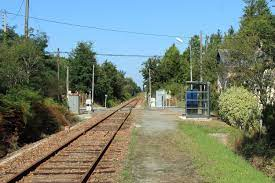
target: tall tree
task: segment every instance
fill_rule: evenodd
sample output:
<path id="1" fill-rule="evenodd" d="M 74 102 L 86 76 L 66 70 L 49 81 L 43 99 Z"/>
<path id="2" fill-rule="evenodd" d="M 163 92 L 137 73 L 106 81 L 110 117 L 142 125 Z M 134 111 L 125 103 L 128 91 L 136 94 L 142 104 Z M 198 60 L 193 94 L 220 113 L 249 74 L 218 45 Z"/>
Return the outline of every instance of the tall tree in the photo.
<path id="1" fill-rule="evenodd" d="M 239 32 L 231 38 L 225 40 L 223 47 L 230 50 L 231 60 L 234 66 L 233 68 L 234 74 L 234 85 L 242 85 L 248 88 L 258 96 L 263 107 L 263 119 L 268 119 L 265 116 L 265 112 L 275 100 L 272 94 L 272 91 L 275 87 L 275 76 L 274 45 L 275 28 L 272 22 L 272 16 L 265 0 L 247 0 L 243 15 Z M 264 120 L 264 122 L 269 130 L 271 130 L 270 125 L 270 121 Z"/>
<path id="2" fill-rule="evenodd" d="M 95 53 L 92 49 L 92 43 L 88 42 L 79 42 L 76 47 L 72 52 L 70 55 L 69 59 L 71 64 L 70 65 L 71 72 L 70 73 L 70 79 L 71 83 L 70 84 L 72 89 L 75 90 L 83 92 L 87 92 L 91 91 L 92 85 L 92 69 L 94 64 L 98 64 L 96 62 Z"/>

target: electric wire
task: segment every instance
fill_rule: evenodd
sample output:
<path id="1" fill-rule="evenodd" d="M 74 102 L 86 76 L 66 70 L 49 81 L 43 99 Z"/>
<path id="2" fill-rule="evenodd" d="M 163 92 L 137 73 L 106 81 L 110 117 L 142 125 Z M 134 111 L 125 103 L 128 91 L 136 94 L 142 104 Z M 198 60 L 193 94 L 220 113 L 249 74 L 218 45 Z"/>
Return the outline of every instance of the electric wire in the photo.
<path id="1" fill-rule="evenodd" d="M 25 0 L 22 0 L 20 5 L 19 9 L 12 19 L 9 21 L 13 21 L 18 15 L 19 17 L 19 15 L 21 11 Z"/>
<path id="2" fill-rule="evenodd" d="M 46 22 L 58 24 L 70 26 L 84 28 L 92 29 L 96 30 L 112 32 L 123 33 L 139 35 L 148 36 L 161 37 L 178 38 L 191 38 L 189 37 L 176 35 L 162 34 L 149 33 L 132 31 L 109 28 L 106 28 L 94 26 L 77 24 L 63 21 L 57 21 L 57 20 L 41 18 L 37 17 L 29 16 L 30 19 L 33 19 Z M 7 11 L 7 14 L 9 14 L 17 16 L 24 17 L 24 15 L 20 14 L 12 13 L 14 12 Z"/>
<path id="3" fill-rule="evenodd" d="M 152 58 L 154 57 L 159 58 L 164 56 L 158 55 L 147 55 L 131 54 L 120 54 L 104 53 L 95 53 L 96 56 L 101 56 L 116 57 L 133 57 L 148 58 Z M 48 51 L 45 53 L 52 54 L 58 54 L 56 53 L 65 54 L 69 54 L 72 52 L 64 51 L 59 51 L 61 52 L 53 51 Z"/>

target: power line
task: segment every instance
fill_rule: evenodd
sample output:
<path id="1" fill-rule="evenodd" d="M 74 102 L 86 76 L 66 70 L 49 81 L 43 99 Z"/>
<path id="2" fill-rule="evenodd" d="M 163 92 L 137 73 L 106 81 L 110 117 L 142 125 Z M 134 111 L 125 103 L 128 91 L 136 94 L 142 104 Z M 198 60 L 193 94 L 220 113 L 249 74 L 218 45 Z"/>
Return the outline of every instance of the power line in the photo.
<path id="1" fill-rule="evenodd" d="M 37 17 L 29 16 L 30 19 L 33 19 L 41 21 L 47 22 L 64 25 L 76 27 L 92 29 L 103 31 L 113 32 L 122 33 L 132 34 L 139 35 L 147 36 L 162 37 L 166 37 L 175 38 L 179 37 L 188 38 L 192 38 L 190 37 L 176 35 L 162 34 L 149 33 L 123 30 L 110 28 L 106 28 L 94 26 L 84 25 L 67 22 L 54 20 L 53 19 L 49 19 L 41 18 Z M 24 17 L 24 15 L 20 14 L 12 13 L 14 12 L 8 12 L 7 10 L 7 14 L 9 14 L 17 16 Z"/>
<path id="2" fill-rule="evenodd" d="M 130 54 L 107 54 L 101 53 L 97 53 L 95 54 L 99 56 L 103 56 L 118 57 L 141 57 L 146 58 L 157 57 L 161 57 L 163 56 L 157 55 L 138 55 L 132 54 L 134 55 Z"/>
<path id="3" fill-rule="evenodd" d="M 145 58 L 158 57 L 162 57 L 164 56 L 156 55 L 147 55 L 131 54 L 120 54 L 104 53 L 95 53 L 95 55 L 100 56 L 118 57 L 138 57 Z M 45 53 L 52 54 L 58 54 L 56 53 L 65 54 L 70 54 L 71 52 L 66 51 L 62 51 L 58 52 L 55 51 L 51 52 L 47 52 Z"/>
<path id="4" fill-rule="evenodd" d="M 17 12 L 11 20 L 12 22 L 18 15 L 19 17 L 20 12 L 21 12 L 23 4 L 24 4 L 24 0 L 22 0 L 18 11 Z"/>

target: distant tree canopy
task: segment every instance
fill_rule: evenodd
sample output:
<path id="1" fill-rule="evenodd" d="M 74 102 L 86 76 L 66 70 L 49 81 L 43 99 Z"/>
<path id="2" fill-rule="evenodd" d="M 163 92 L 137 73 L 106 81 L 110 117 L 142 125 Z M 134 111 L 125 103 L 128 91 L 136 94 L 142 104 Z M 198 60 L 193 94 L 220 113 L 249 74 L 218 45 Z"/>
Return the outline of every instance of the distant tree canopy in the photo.
<path id="1" fill-rule="evenodd" d="M 88 93 L 92 90 L 92 76 L 93 72 L 92 69 L 94 64 L 95 70 L 95 101 L 101 104 L 103 104 L 105 98 L 105 94 L 108 95 L 108 101 L 110 101 L 109 105 L 113 105 L 118 102 L 128 99 L 141 91 L 135 82 L 131 79 L 125 77 L 125 73 L 123 71 L 119 71 L 114 64 L 107 60 L 101 64 L 98 64 L 92 47 L 92 43 L 88 42 L 79 42 L 75 49 L 74 48 L 69 58 L 70 68 L 70 76 L 71 80 L 70 84 L 73 91 Z"/>
<path id="2" fill-rule="evenodd" d="M 45 33 L 35 32 L 31 28 L 30 33 L 30 38 L 26 40 L 23 36 L 18 35 L 12 27 L 8 27 L 6 34 L 0 29 L 0 93 L 4 94 L 11 89 L 20 86 L 28 87 L 38 92 L 45 97 L 51 97 L 55 99 L 61 98 L 58 95 L 66 94 L 66 89 L 65 85 L 66 77 L 66 66 L 69 66 L 70 70 L 70 89 L 73 91 L 77 91 L 87 93 L 92 89 L 92 74 L 93 64 L 95 67 L 95 101 L 102 104 L 104 100 L 105 94 L 108 94 L 108 99 L 112 100 L 112 106 L 116 103 L 127 99 L 140 92 L 140 89 L 132 79 L 126 78 L 124 72 L 117 70 L 116 66 L 107 60 L 102 64 L 98 64 L 91 42 L 79 42 L 76 47 L 70 53 L 68 58 L 62 57 L 59 60 L 56 55 L 48 54 L 45 50 L 48 45 L 48 38 Z M 58 59 L 60 65 L 60 79 L 57 83 L 57 63 Z"/>
<path id="3" fill-rule="evenodd" d="M 275 99 L 271 93 L 275 86 L 275 62 L 274 58 L 275 50 L 275 30 L 274 15 L 272 16 L 270 9 L 266 0 L 244 0 L 246 5 L 243 11 L 243 15 L 240 22 L 240 29 L 235 31 L 232 25 L 224 35 L 220 30 L 206 38 L 204 45 L 203 43 L 202 77 L 204 81 L 211 81 L 212 109 L 217 109 L 217 101 L 219 93 L 217 90 L 217 85 L 218 73 L 223 72 L 223 68 L 217 64 L 217 55 L 218 49 L 227 49 L 230 53 L 230 62 L 239 67 L 234 67 L 232 79 L 227 86 L 242 86 L 248 89 L 253 93 L 258 96 L 263 107 L 263 116 L 264 122 L 267 126 L 268 130 L 272 130 L 269 126 L 271 118 L 267 121 L 268 118 L 264 115 L 271 115 L 269 111 L 270 106 L 274 105 Z M 143 65 L 141 72 L 144 78 L 144 84 L 148 92 L 148 70 L 151 70 L 152 89 L 154 93 L 155 89 L 164 88 L 171 91 L 175 94 L 182 92 L 179 88 L 183 86 L 183 82 L 190 80 L 190 52 L 188 47 L 181 54 L 174 44 L 164 53 L 164 58 L 149 58 Z M 192 48 L 191 54 L 193 70 L 193 80 L 199 80 L 200 72 L 200 44 L 199 35 L 194 35 L 189 42 Z"/>
<path id="4" fill-rule="evenodd" d="M 68 111 L 65 98 L 66 92 L 66 70 L 68 65 L 70 69 L 70 90 L 85 93 L 91 91 L 92 85 L 93 64 L 95 67 L 95 103 L 103 104 L 106 93 L 108 96 L 107 106 L 113 106 L 136 95 L 140 90 L 136 83 L 130 78 L 125 77 L 125 73 L 117 69 L 115 65 L 106 60 L 103 64 L 98 64 L 95 55 L 91 42 L 79 42 L 76 47 L 71 52 L 68 58 L 64 57 L 58 57 L 54 54 L 50 54 L 45 50 L 48 46 L 48 38 L 45 33 L 35 32 L 30 28 L 30 35 L 28 39 L 16 33 L 13 27 L 8 27 L 7 32 L 0 31 L 0 132 L 0 158 L 10 152 L 27 143 L 33 142 L 58 131 L 63 127 L 74 123 L 76 119 Z M 59 81 L 58 78 L 58 64 L 59 66 Z"/>

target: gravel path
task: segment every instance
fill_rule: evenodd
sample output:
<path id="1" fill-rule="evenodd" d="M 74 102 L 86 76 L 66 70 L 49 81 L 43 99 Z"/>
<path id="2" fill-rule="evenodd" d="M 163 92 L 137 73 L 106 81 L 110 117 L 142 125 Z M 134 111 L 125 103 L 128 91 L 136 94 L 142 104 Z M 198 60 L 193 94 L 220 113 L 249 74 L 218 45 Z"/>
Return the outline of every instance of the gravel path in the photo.
<path id="1" fill-rule="evenodd" d="M 197 173 L 195 168 L 188 154 L 179 150 L 176 144 L 178 122 L 176 121 L 181 113 L 169 110 L 145 110 L 139 118 L 140 122 L 136 124 L 137 130 L 137 141 L 133 150 L 133 157 L 130 161 L 130 168 L 132 172 L 132 182 L 142 183 L 177 182 L 203 182 L 201 177 Z"/>

